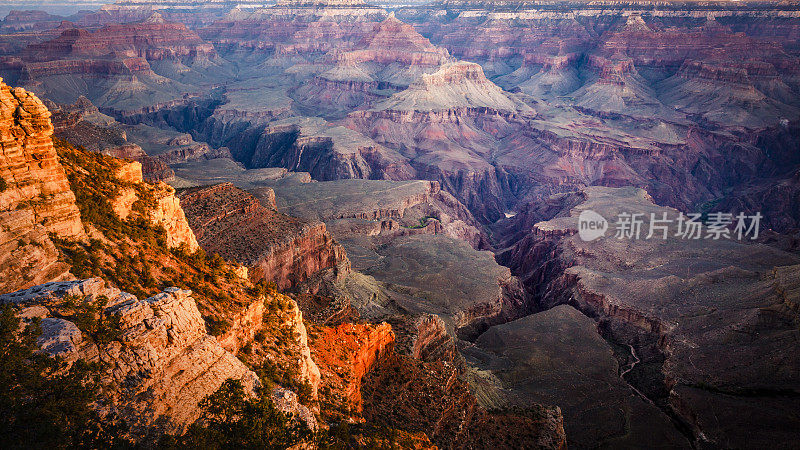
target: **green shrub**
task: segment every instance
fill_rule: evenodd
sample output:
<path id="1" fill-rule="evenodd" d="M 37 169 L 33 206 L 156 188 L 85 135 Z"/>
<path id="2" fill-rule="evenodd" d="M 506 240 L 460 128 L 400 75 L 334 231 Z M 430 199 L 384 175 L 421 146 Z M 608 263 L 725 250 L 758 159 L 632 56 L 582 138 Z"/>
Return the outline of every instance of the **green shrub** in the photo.
<path id="1" fill-rule="evenodd" d="M 81 298 L 73 296 L 65 296 L 64 306 L 70 310 L 70 314 L 64 318 L 71 321 L 83 332 L 91 338 L 91 340 L 99 344 L 105 344 L 114 340 L 118 340 L 121 332 L 120 317 L 114 314 L 107 314 L 103 311 L 109 299 L 104 296 L 99 297 L 96 301 L 91 303 L 85 301 Z"/>
<path id="2" fill-rule="evenodd" d="M 250 290 L 250 294 L 255 297 L 260 297 L 264 296 L 268 294 L 273 294 L 277 292 L 277 284 L 273 281 L 259 280 Z"/>
<path id="3" fill-rule="evenodd" d="M 161 448 L 186 448 L 223 449 L 237 448 L 252 449 L 282 449 L 289 448 L 313 437 L 312 433 L 304 423 L 289 416 L 276 409 L 269 395 L 262 395 L 254 400 L 247 397 L 240 381 L 229 379 L 214 393 L 204 399 L 201 404 L 205 411 L 201 419 L 190 426 L 186 434 L 180 437 L 168 436 L 161 441 Z"/>
<path id="4" fill-rule="evenodd" d="M 298 399 L 302 404 L 309 405 L 314 402 L 313 395 L 313 388 L 308 382 L 302 381 L 298 368 L 290 366 L 283 366 L 279 367 L 269 360 L 267 360 L 259 366 L 254 368 L 254 370 L 264 385 L 269 386 L 277 384 L 293 391 L 298 395 Z"/>
<path id="5" fill-rule="evenodd" d="M 208 331 L 212 336 L 219 336 L 223 335 L 231 329 L 232 325 L 228 320 L 222 319 L 216 319 L 208 316 L 205 320 Z"/>
<path id="6" fill-rule="evenodd" d="M 62 360 L 36 353 L 36 338 L 40 332 L 37 321 L 29 325 L 22 332 L 18 333 L 19 322 L 11 306 L 4 306 L 0 311 L 0 376 L 0 432 L 3 448 L 92 448 L 127 447 L 129 443 L 115 436 L 122 433 L 117 427 L 101 421 L 90 405 L 97 397 L 99 392 L 97 378 L 99 367 L 79 360 L 67 368 Z"/>

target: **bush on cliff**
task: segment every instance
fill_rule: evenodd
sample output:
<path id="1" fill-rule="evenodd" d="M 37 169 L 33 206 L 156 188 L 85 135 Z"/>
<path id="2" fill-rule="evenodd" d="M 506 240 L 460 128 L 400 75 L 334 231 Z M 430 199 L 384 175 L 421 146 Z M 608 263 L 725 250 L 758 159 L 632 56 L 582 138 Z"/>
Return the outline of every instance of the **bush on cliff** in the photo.
<path id="1" fill-rule="evenodd" d="M 69 295 L 64 298 L 63 303 L 60 308 L 51 308 L 52 312 L 57 316 L 73 322 L 84 334 L 94 342 L 100 344 L 106 344 L 112 341 L 121 339 L 120 335 L 121 331 L 120 316 L 115 314 L 110 314 L 103 312 L 108 301 L 108 297 L 102 296 L 95 302 L 85 302 L 81 297 Z"/>
<path id="2" fill-rule="evenodd" d="M 130 239 L 143 242 L 152 247 L 166 247 L 166 233 L 163 227 L 155 226 L 145 219 L 147 212 L 155 208 L 156 202 L 151 191 L 135 184 L 138 199 L 133 205 L 133 210 L 139 213 L 123 221 L 114 211 L 111 203 L 119 194 L 123 183 L 117 179 L 115 173 L 121 166 L 120 160 L 74 146 L 64 141 L 54 139 L 54 146 L 64 167 L 83 222 L 92 224 L 107 237 L 116 240 Z"/>
<path id="3" fill-rule="evenodd" d="M 301 422 L 276 409 L 269 395 L 262 395 L 256 398 L 247 398 L 240 380 L 229 379 L 214 393 L 204 399 L 201 404 L 205 411 L 202 417 L 190 427 L 186 434 L 180 437 L 168 436 L 162 441 L 162 446 L 170 449 L 187 448 L 220 449 L 236 448 L 251 449 L 285 449 L 310 439 L 313 433 Z"/>
<path id="4" fill-rule="evenodd" d="M 117 179 L 116 174 L 122 163 L 119 159 L 93 152 L 54 138 L 54 145 L 76 198 L 83 222 L 100 232 L 103 238 L 91 239 L 87 242 L 66 240 L 51 234 L 51 239 L 61 252 L 63 260 L 70 264 L 72 273 L 78 278 L 101 277 L 116 287 L 140 298 L 146 298 L 171 285 L 192 290 L 211 334 L 219 336 L 230 329 L 230 313 L 256 300 L 250 293 L 253 288 L 252 284 L 236 275 L 235 267 L 216 254 L 207 255 L 202 249 L 192 252 L 185 246 L 168 249 L 166 232 L 162 226 L 153 226 L 147 218 L 157 206 L 154 186 L 144 183 L 128 183 Z M 135 188 L 138 199 L 132 206 L 133 214 L 123 221 L 113 210 L 112 203 L 123 187 Z"/>
<path id="5" fill-rule="evenodd" d="M 40 332 L 38 323 L 34 322 L 20 331 L 20 321 L 15 315 L 14 309 L 7 305 L 0 310 L 0 386 L 4 386 L 0 393 L 0 434 L 3 448 L 118 448 L 126 446 L 126 442 L 113 436 L 117 430 L 111 430 L 109 424 L 103 424 L 89 405 L 98 395 L 97 368 L 80 360 L 67 368 L 62 361 L 36 352 L 36 339 Z"/>

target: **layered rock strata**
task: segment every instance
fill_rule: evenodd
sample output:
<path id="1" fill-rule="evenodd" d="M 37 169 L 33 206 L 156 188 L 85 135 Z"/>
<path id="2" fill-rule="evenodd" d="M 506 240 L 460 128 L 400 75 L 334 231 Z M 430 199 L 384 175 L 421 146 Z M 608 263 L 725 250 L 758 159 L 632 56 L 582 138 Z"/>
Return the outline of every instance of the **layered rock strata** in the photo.
<path id="1" fill-rule="evenodd" d="M 42 282 L 67 276 L 68 267 L 58 261 L 58 254 L 47 233 L 54 233 L 60 237 L 80 239 L 85 237 L 79 211 L 75 204 L 75 198 L 63 169 L 59 163 L 51 138 L 53 131 L 48 110 L 35 95 L 20 88 L 10 88 L 0 81 L 0 177 L 0 290 L 8 291 L 31 286 Z"/>
<path id="2" fill-rule="evenodd" d="M 330 414 L 330 418 L 353 420 L 363 420 L 362 381 L 368 372 L 383 358 L 393 353 L 395 337 L 391 327 L 388 323 L 376 324 L 362 324 L 344 323 L 334 327 L 322 327 L 316 330 L 317 334 L 311 343 L 313 356 L 320 366 L 322 381 L 328 392 L 333 391 L 333 395 L 328 395 L 326 400 L 334 403 L 338 406 L 336 413 Z"/>
<path id="3" fill-rule="evenodd" d="M 193 228 L 198 230 L 198 241 L 205 250 L 236 261 L 250 268 L 250 280 L 273 282 L 281 289 L 292 287 L 324 271 L 332 271 L 336 276 L 346 274 L 349 270 L 349 262 L 344 250 L 327 232 L 324 223 L 311 223 L 282 214 L 271 208 L 263 206 L 256 198 L 228 183 L 215 186 L 191 189 L 181 192 L 181 202 Z"/>
<path id="4" fill-rule="evenodd" d="M 799 388 L 793 345 L 797 332 L 793 285 L 786 276 L 798 263 L 797 255 L 739 239 L 731 232 L 732 239 L 707 237 L 705 225 L 700 239 L 681 238 L 675 221 L 680 212 L 652 204 L 652 199 L 641 189 L 592 187 L 554 200 L 551 211 L 553 219 L 535 223 L 529 233 L 497 258 L 512 268 L 533 295 L 538 308 L 545 309 L 567 303 L 598 322 L 598 329 L 609 342 L 629 348 L 621 359 L 625 369 L 620 372 L 641 397 L 677 418 L 690 439 L 699 445 L 731 446 L 743 443 L 755 446 L 778 439 L 791 439 L 796 408 L 790 405 Z M 660 218 L 665 212 L 670 220 L 666 239 L 658 229 L 652 239 L 644 239 L 648 232 L 646 224 L 639 239 L 615 238 L 619 213 L 639 213 Z M 586 242 L 577 235 L 578 214 L 589 209 L 609 218 L 609 230 L 603 238 Z M 578 421 L 574 426 L 586 426 Z"/>
<path id="5" fill-rule="evenodd" d="M 166 232 L 166 244 L 171 248 L 184 246 L 188 252 L 195 252 L 199 247 L 198 242 L 182 208 L 179 200 L 176 196 L 174 188 L 162 182 L 151 184 L 144 181 L 141 162 L 124 162 L 117 170 L 116 177 L 124 185 L 136 185 L 136 187 L 123 187 L 117 197 L 112 200 L 112 207 L 115 213 L 123 220 L 134 214 L 139 214 L 134 205 L 140 200 L 150 202 L 152 207 L 144 212 L 146 218 L 152 225 L 163 228 Z M 139 199 L 142 194 L 145 198 Z"/>

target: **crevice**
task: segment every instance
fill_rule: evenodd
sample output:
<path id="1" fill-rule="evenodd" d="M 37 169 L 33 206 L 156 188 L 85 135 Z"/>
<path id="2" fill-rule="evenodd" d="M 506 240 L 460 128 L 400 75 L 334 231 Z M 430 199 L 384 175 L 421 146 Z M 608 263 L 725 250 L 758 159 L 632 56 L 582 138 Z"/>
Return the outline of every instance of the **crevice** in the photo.
<path id="1" fill-rule="evenodd" d="M 529 297 L 528 309 L 532 315 L 562 305 L 569 305 L 596 323 L 596 332 L 611 346 L 620 368 L 619 376 L 630 388 L 634 394 L 664 413 L 678 432 L 684 436 L 693 447 L 697 447 L 697 440 L 692 425 L 687 423 L 673 411 L 668 402 L 671 389 L 662 369 L 668 353 L 666 347 L 669 341 L 667 327 L 656 319 L 648 317 L 638 311 L 616 311 L 637 318 L 637 323 L 629 323 L 623 319 L 611 317 L 602 308 L 602 298 L 586 298 L 576 284 L 578 279 L 565 273 L 571 262 L 559 260 L 560 252 L 557 243 L 547 236 L 527 236 L 528 242 L 518 241 L 517 246 L 510 247 L 496 258 L 499 264 L 509 267 L 514 275 L 520 276 Z"/>

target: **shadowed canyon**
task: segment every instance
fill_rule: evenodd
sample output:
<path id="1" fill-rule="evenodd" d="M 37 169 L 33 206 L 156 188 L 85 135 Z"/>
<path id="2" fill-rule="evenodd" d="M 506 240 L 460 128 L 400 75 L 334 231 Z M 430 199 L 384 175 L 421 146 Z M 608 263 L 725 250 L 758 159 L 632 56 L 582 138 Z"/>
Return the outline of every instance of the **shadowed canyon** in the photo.
<path id="1" fill-rule="evenodd" d="M 633 448 L 724 449 L 797 448 L 800 442 L 800 4 L 794 1 L 543 1 L 459 0 L 368 3 L 362 0 L 123 0 L 110 4 L 16 1 L 0 24 L 0 385 L 0 432 L 9 448 Z"/>

